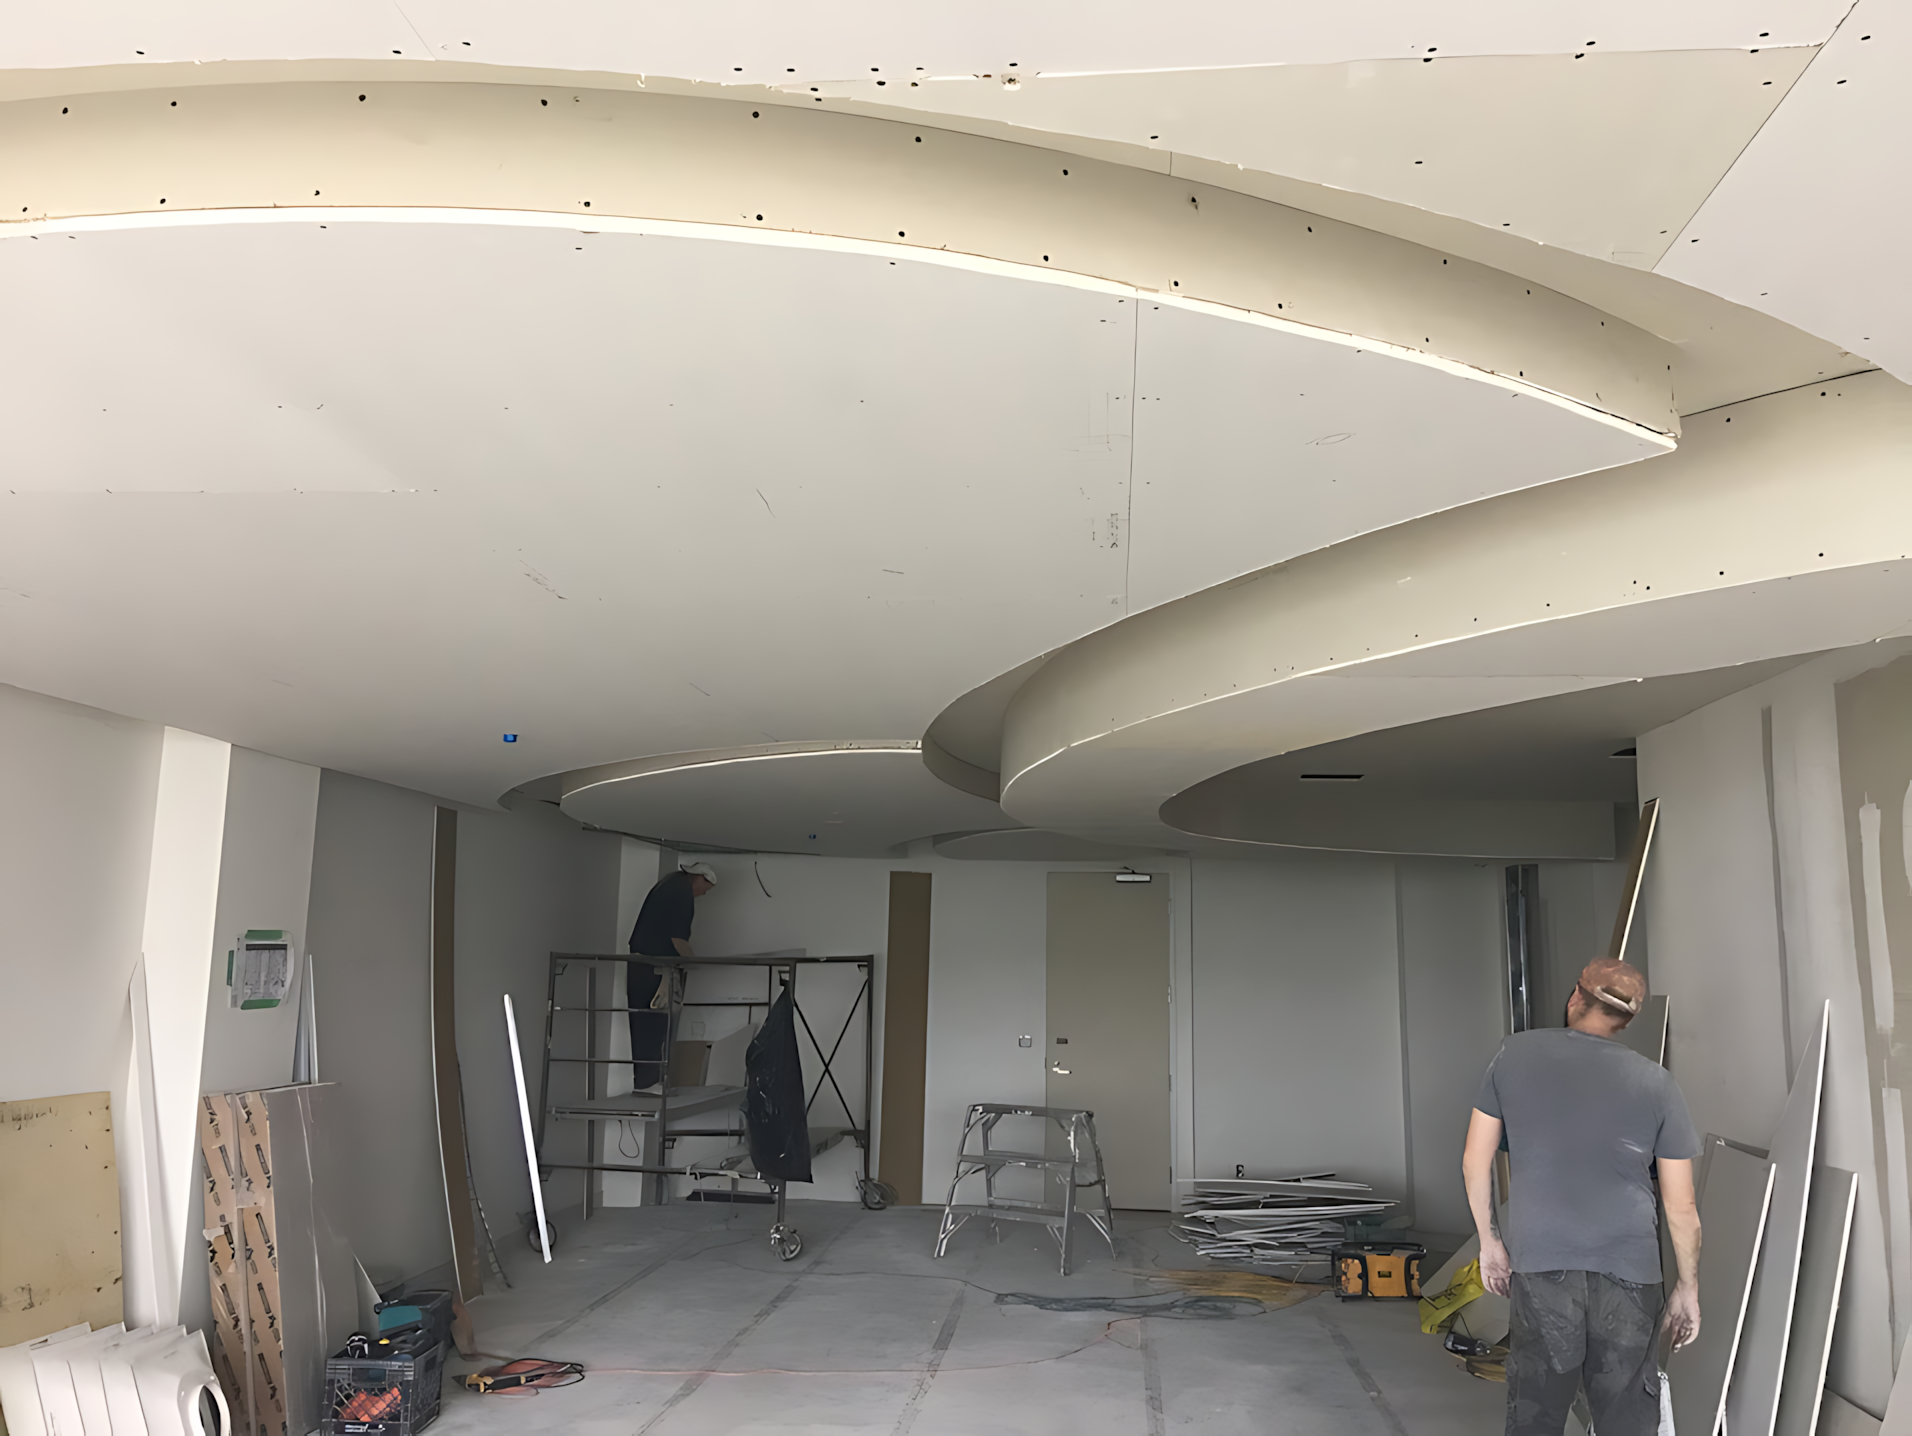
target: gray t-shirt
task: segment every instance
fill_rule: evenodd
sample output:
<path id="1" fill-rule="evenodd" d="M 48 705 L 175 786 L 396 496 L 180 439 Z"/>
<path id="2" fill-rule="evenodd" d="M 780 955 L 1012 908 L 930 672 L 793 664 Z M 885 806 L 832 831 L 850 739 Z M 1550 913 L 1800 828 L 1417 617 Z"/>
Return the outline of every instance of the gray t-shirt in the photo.
<path id="1" fill-rule="evenodd" d="M 1650 1283 L 1661 1280 L 1656 1201 L 1650 1173 L 1655 1158 L 1690 1159 L 1700 1155 L 1700 1144 L 1678 1086 L 1666 1069 L 1615 1041 L 1564 1028 L 1533 1030 L 1508 1037 L 1488 1068 L 1474 1107 L 1504 1123 L 1513 1180 L 1503 1234 L 1515 1272 L 1575 1270 L 1603 1273 L 1629 1282 Z"/>

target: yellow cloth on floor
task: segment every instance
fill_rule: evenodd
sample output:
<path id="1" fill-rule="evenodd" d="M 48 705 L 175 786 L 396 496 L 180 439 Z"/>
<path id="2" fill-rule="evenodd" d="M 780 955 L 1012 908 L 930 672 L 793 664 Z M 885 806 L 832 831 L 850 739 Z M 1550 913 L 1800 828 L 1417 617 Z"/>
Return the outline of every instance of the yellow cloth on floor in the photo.
<path id="1" fill-rule="evenodd" d="M 1421 1329 L 1428 1335 L 1442 1334 L 1448 1328 L 1458 1311 L 1486 1292 L 1481 1276 L 1479 1262 L 1477 1258 L 1460 1269 L 1445 1290 L 1432 1296 L 1424 1296 L 1419 1303 Z"/>

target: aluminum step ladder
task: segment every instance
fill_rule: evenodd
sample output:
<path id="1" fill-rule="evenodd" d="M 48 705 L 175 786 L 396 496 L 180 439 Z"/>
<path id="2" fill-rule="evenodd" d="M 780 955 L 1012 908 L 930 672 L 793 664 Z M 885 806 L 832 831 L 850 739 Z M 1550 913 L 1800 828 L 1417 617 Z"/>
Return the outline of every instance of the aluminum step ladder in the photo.
<path id="1" fill-rule="evenodd" d="M 941 1259 L 954 1232 L 972 1217 L 1025 1222 L 1046 1226 L 1060 1246 L 1060 1273 L 1069 1274 L 1074 1217 L 1082 1215 L 1101 1233 L 1114 1255 L 1113 1220 L 1092 1112 L 1072 1109 L 980 1103 L 968 1109 L 951 1185 L 939 1228 L 934 1256 Z M 1061 1191 L 1059 1203 L 1002 1196 L 996 1190 L 997 1178 L 1005 1168 L 1028 1168 L 1041 1174 L 1044 1198 L 1053 1179 Z M 1042 1152 L 995 1146 L 996 1128 L 1005 1118 L 1030 1118 L 1044 1120 Z M 965 1179 L 981 1175 L 985 1199 L 980 1203 L 958 1203 L 958 1190 Z M 1100 1206 L 1083 1207 L 1078 1194 L 1093 1190 Z"/>

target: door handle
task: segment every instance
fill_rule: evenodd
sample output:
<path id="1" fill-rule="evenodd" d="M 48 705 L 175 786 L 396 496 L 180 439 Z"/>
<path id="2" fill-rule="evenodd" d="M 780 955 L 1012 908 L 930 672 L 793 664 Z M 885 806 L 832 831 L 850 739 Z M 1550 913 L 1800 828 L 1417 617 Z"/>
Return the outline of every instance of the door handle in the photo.
<path id="1" fill-rule="evenodd" d="M 1053 1061 L 1049 1064 L 1049 1071 L 1055 1075 L 1071 1075 L 1071 1069 L 1065 1068 Z"/>

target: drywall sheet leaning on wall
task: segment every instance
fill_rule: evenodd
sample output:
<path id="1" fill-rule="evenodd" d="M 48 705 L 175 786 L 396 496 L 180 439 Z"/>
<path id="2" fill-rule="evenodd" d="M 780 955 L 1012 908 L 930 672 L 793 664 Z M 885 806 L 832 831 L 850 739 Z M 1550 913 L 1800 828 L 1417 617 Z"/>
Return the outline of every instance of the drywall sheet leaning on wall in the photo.
<path id="1" fill-rule="evenodd" d="M 1769 1217 L 1747 1311 L 1741 1356 L 1727 1399 L 1727 1422 L 1734 1436 L 1772 1436 L 1792 1327 L 1794 1304 L 1817 1139 L 1830 1006 L 1827 1002 L 1797 1071 L 1768 1156 L 1775 1167 Z"/>
<path id="2" fill-rule="evenodd" d="M 200 1138 L 208 1169 L 204 1224 L 210 1246 L 215 1324 L 219 1350 L 215 1366 L 237 1420 L 299 1433 L 320 1425 L 325 1358 L 342 1346 L 358 1322 L 356 1267 L 352 1250 L 334 1224 L 343 1173 L 326 1116 L 332 1084 L 312 1084 L 241 1093 L 208 1095 L 200 1102 Z"/>
<path id="3" fill-rule="evenodd" d="M 1812 1174 L 1790 1344 L 1788 1348 L 1775 1429 L 1778 1436 L 1815 1436 L 1817 1429 L 1848 1250 L 1858 1187 L 1856 1173 L 1821 1165 Z"/>
<path id="4" fill-rule="evenodd" d="M 1708 1135 L 1705 1185 L 1699 1204 L 1706 1245 L 1700 1275 L 1701 1332 L 1689 1347 L 1672 1355 L 1668 1363 L 1676 1428 L 1684 1436 L 1713 1436 L 1723 1415 L 1727 1388 L 1733 1372 L 1746 1306 L 1765 1230 L 1774 1177 L 1774 1164 L 1728 1145 Z"/>
<path id="5" fill-rule="evenodd" d="M 121 1224 L 109 1094 L 100 1092 L 0 1104 L 0 1346 L 14 1345 L 81 1321 L 102 1328 L 122 1319 L 123 1312 Z"/>

